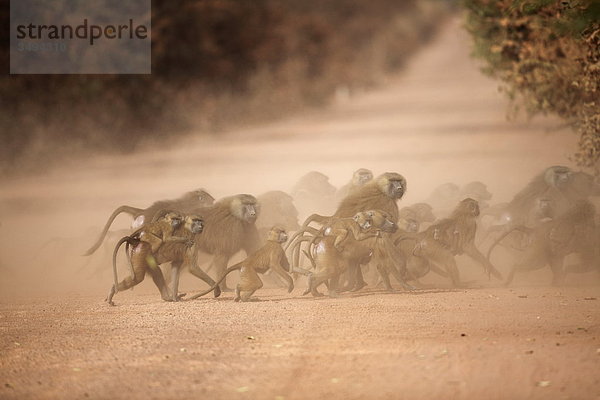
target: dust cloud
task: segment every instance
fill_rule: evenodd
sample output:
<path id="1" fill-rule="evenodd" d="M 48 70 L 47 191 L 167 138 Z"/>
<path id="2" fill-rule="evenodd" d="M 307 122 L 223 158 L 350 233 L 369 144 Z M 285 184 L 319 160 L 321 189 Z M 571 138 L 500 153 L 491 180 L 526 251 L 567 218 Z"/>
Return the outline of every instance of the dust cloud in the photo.
<path id="1" fill-rule="evenodd" d="M 339 187 L 346 183 L 357 168 L 369 168 L 376 174 L 388 171 L 402 173 L 408 181 L 408 191 L 399 206 L 425 200 L 436 186 L 447 181 L 462 185 L 475 180 L 483 181 L 493 194 L 492 204 L 508 200 L 534 176 L 550 165 L 574 166 L 567 157 L 575 150 L 576 136 L 560 126 L 560 121 L 547 118 L 506 120 L 507 100 L 497 89 L 497 83 L 483 76 L 469 56 L 469 39 L 460 27 L 460 21 L 454 20 L 445 25 L 434 43 L 414 57 L 402 74 L 390 78 L 376 90 L 340 98 L 331 107 L 305 113 L 277 122 L 234 130 L 218 136 L 207 135 L 199 131 L 167 150 L 158 145 L 140 152 L 116 156 L 79 154 L 57 167 L 32 176 L 4 179 L 0 196 L 0 267 L 3 271 L 2 296 L 54 293 L 103 293 L 111 285 L 110 243 L 119 238 L 117 233 L 91 259 L 80 256 L 94 241 L 111 212 L 122 204 L 144 207 L 159 199 L 174 198 L 189 190 L 204 188 L 216 198 L 239 193 L 260 194 L 269 190 L 289 191 L 300 177 L 313 169 L 328 175 L 332 184 Z M 121 215 L 113 226 L 114 230 L 127 228 L 131 221 Z M 199 281 L 183 281 L 184 289 L 198 288 Z M 152 283 L 144 282 L 140 290 L 153 291 Z M 473 267 L 473 278 L 482 279 L 482 273 Z M 334 210 L 336 204 L 324 204 L 324 209 Z"/>

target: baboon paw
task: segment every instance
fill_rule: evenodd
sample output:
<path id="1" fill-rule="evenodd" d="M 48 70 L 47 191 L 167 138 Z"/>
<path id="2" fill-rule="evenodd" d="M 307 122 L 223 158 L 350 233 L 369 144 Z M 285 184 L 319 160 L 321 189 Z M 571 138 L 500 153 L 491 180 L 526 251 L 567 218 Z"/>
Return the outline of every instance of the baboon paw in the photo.
<path id="1" fill-rule="evenodd" d="M 241 298 L 239 297 L 235 297 L 234 300 L 234 302 L 240 302 L 241 300 Z"/>
<path id="2" fill-rule="evenodd" d="M 310 294 L 310 289 L 306 289 L 302 294 L 302 296 L 307 295 L 309 292 Z"/>
<path id="3" fill-rule="evenodd" d="M 220 297 L 221 293 L 221 292 L 220 288 L 217 287 L 214 291 L 214 298 L 216 298 Z"/>
<path id="4" fill-rule="evenodd" d="M 293 291 L 294 287 L 294 285 L 290 285 L 288 288 L 288 293 L 291 293 Z"/>

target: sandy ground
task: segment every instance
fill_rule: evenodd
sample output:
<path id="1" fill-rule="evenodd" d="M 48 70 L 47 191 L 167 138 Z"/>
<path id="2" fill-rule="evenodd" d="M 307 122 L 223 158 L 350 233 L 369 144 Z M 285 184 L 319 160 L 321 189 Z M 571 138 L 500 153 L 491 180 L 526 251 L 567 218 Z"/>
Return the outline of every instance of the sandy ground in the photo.
<path id="1" fill-rule="evenodd" d="M 301 297 L 302 284 L 289 296 L 281 289 L 264 289 L 257 293 L 264 302 L 235 304 L 231 295 L 175 304 L 161 302 L 150 281 L 115 297 L 118 307 L 109 307 L 102 301 L 111 281 L 108 247 L 85 262 L 79 254 L 89 246 L 110 212 L 120 204 L 142 205 L 202 186 L 216 197 L 245 192 L 257 194 L 274 189 L 289 190 L 300 176 L 314 168 L 326 173 L 337 187 L 345 183 L 356 168 L 401 172 L 407 179 L 409 188 L 402 205 L 425 199 L 435 186 L 448 181 L 463 184 L 476 179 L 486 182 L 496 201 L 507 200 L 535 174 L 552 164 L 572 165 L 567 156 L 575 149 L 576 136 L 559 128 L 560 121 L 540 118 L 506 121 L 507 104 L 496 83 L 482 76 L 469 56 L 469 42 L 456 20 L 444 26 L 439 38 L 417 55 L 402 75 L 388 80 L 377 90 L 338 101 L 332 107 L 263 126 L 237 130 L 221 136 L 196 135 L 176 148 L 118 157 L 91 156 L 40 175 L 3 181 L 0 196 L 0 289 L 0 399 L 158 398 L 257 399 L 504 398 L 600 399 L 600 279 L 594 274 L 568 278 L 566 287 L 550 288 L 548 270 L 517 278 L 513 288 L 498 288 L 463 259 L 458 261 L 464 278 L 473 282 L 470 289 L 453 290 L 444 282 L 423 280 L 440 288 L 391 293 L 372 288 L 336 299 Z M 183 290 L 199 290 L 201 285 L 184 274 Z M 123 216 L 115 226 L 129 225 Z"/>

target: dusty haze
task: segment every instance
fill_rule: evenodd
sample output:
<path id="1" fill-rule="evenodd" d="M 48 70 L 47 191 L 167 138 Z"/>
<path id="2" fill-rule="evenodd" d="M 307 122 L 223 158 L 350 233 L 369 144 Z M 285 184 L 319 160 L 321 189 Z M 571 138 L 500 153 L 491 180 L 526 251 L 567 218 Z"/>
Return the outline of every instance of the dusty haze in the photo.
<path id="1" fill-rule="evenodd" d="M 217 198 L 238 193 L 260 194 L 269 190 L 290 190 L 299 177 L 314 169 L 325 173 L 337 188 L 346 183 L 354 170 L 363 167 L 378 173 L 393 171 L 405 175 L 409 189 L 399 206 L 424 200 L 439 183 L 452 182 L 461 185 L 477 179 L 487 184 L 495 202 L 507 201 L 535 175 L 552 164 L 574 166 L 567 157 L 575 150 L 576 136 L 551 118 L 506 120 L 507 100 L 497 89 L 497 82 L 484 77 L 469 56 L 469 40 L 456 19 L 446 24 L 437 39 L 417 55 L 403 72 L 374 91 L 340 98 L 331 107 L 275 123 L 236 130 L 217 137 L 198 132 L 170 151 L 161 149 L 118 157 L 88 155 L 43 174 L 3 181 L 0 196 L 0 266 L 3 270 L 0 320 L 5 358 L 0 369 L 0 398 L 184 398 L 195 397 L 233 399 L 372 398 L 590 398 L 600 397 L 600 340 L 597 275 L 569 277 L 566 289 L 549 288 L 549 270 L 529 274 L 529 282 L 517 277 L 513 289 L 504 289 L 462 258 L 458 262 L 465 280 L 474 281 L 473 290 L 452 290 L 446 281 L 436 281 L 442 288 L 390 295 L 374 288 L 339 299 L 315 299 L 300 296 L 300 287 L 288 296 L 280 289 L 265 289 L 256 294 L 267 302 L 237 305 L 227 293 L 222 299 L 176 304 L 162 303 L 149 279 L 132 292 L 119 293 L 114 300 L 121 305 L 111 309 L 102 300 L 112 282 L 108 246 L 89 259 L 79 256 L 91 245 L 111 212 L 121 204 L 144 207 L 156 200 L 176 197 L 185 192 L 202 186 Z M 205 285 L 184 273 L 183 290 L 198 290 Z M 131 220 L 123 215 L 113 227 L 127 228 Z M 497 265 L 506 274 L 507 264 Z"/>

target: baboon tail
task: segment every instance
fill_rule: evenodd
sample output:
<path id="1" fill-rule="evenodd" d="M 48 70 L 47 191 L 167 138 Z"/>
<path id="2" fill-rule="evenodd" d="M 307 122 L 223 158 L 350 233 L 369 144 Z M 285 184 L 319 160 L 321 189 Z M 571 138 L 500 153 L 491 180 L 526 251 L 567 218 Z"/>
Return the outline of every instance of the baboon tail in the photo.
<path id="1" fill-rule="evenodd" d="M 125 205 L 124 206 L 118 207 L 111 215 L 107 221 L 98 239 L 92 247 L 87 250 L 84 254 L 84 256 L 88 256 L 92 254 L 99 248 L 103 241 L 111 225 L 114 220 L 119 214 L 124 212 L 134 216 L 141 213 L 145 210 Z"/>
<path id="2" fill-rule="evenodd" d="M 188 298 L 187 300 L 193 300 L 203 296 L 215 290 L 216 287 L 225 279 L 227 275 L 235 270 L 239 270 L 243 266 L 243 262 L 240 262 L 228 268 L 227 269 L 224 275 L 210 288 L 203 292 L 194 295 Z"/>
<path id="3" fill-rule="evenodd" d="M 532 232 L 532 229 L 525 226 L 519 225 L 510 229 L 506 232 L 502 234 L 499 238 L 494 241 L 488 250 L 487 256 L 487 260 L 491 263 L 490 259 L 492 251 L 503 239 L 511 233 L 515 231 L 520 231 L 524 233 L 528 234 Z"/>
<path id="4" fill-rule="evenodd" d="M 113 252 L 113 267 L 114 289 L 114 293 L 118 293 L 118 277 L 116 261 L 117 261 L 117 256 L 119 249 L 123 243 L 127 243 L 129 244 L 132 239 L 130 236 L 125 236 L 118 241 Z"/>

